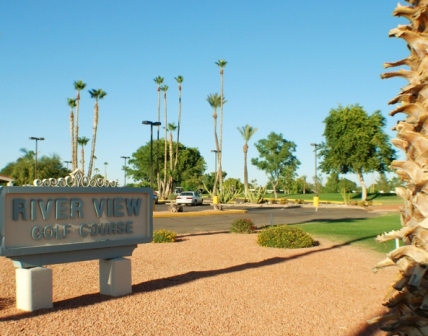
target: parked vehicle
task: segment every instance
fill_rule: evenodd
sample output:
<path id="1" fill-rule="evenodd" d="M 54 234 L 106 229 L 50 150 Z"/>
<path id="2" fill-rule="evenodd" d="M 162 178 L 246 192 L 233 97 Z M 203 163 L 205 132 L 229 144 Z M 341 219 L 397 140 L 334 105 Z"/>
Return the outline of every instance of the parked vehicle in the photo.
<path id="1" fill-rule="evenodd" d="M 153 199 L 156 204 L 158 203 L 158 195 L 156 191 L 153 191 Z"/>
<path id="2" fill-rule="evenodd" d="M 174 191 L 174 194 L 178 195 L 185 190 L 183 189 L 185 188 L 180 187 L 176 187 Z"/>
<path id="3" fill-rule="evenodd" d="M 190 191 L 184 191 L 179 194 L 176 198 L 176 204 L 199 205 L 198 204 L 202 205 L 203 203 L 203 199 L 198 192 Z"/>

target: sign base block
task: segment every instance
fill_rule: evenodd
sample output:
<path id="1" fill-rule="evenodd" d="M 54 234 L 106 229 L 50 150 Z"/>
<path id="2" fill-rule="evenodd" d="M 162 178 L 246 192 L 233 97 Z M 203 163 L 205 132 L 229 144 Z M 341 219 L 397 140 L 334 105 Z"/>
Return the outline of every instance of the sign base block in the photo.
<path id="1" fill-rule="evenodd" d="M 52 270 L 44 267 L 35 267 L 30 269 L 18 268 L 16 270 L 16 304 L 17 308 L 26 311 L 33 311 L 46 308 L 53 308 L 52 277 Z"/>
<path id="2" fill-rule="evenodd" d="M 124 258 L 117 258 L 115 259 L 103 260 L 99 260 L 99 269 L 100 291 L 101 294 L 107 295 L 115 297 L 126 295 L 132 293 L 131 265 L 131 260 Z"/>

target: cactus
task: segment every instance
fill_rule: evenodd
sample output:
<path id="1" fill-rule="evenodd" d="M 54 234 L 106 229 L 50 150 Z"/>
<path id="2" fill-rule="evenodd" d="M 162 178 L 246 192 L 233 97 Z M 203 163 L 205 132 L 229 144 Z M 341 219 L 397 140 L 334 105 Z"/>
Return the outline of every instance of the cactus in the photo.
<path id="1" fill-rule="evenodd" d="M 406 246 L 401 246 L 387 254 L 387 258 L 375 265 L 374 272 L 386 266 L 398 266 L 398 274 L 387 293 L 384 300 L 383 305 L 387 307 L 387 315 L 374 318 L 368 323 L 381 323 L 380 329 L 387 331 L 387 335 L 428 335 L 428 273 L 427 271 L 428 262 L 428 116 L 428 0 L 406 0 L 411 6 L 405 6 L 398 4 L 393 12 L 393 16 L 404 17 L 411 22 L 407 25 L 400 25 L 389 32 L 389 37 L 396 37 L 404 39 L 410 52 L 408 57 L 400 61 L 384 64 L 385 68 L 400 66 L 407 66 L 409 70 L 401 69 L 397 71 L 382 74 L 381 78 L 401 77 L 410 81 L 389 104 L 402 103 L 389 114 L 393 116 L 399 113 L 404 114 L 405 119 L 401 121 L 393 128 L 397 133 L 397 138 L 391 141 L 398 148 L 404 151 L 406 159 L 392 162 L 391 166 L 406 184 L 406 188 L 396 188 L 397 194 L 405 201 L 400 211 L 402 229 L 383 234 L 375 238 L 379 242 L 395 239 L 401 239 Z"/>

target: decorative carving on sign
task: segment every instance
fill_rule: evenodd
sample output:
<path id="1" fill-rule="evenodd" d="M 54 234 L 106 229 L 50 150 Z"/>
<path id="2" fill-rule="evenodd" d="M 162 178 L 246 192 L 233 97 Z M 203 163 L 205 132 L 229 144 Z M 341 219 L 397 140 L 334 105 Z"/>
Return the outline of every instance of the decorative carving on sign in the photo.
<path id="1" fill-rule="evenodd" d="M 57 178 L 42 179 L 44 180 L 37 179 L 33 181 L 34 186 L 43 187 L 117 187 L 117 182 L 113 181 L 106 180 L 102 178 L 90 178 L 84 175 L 78 168 L 68 176 L 63 178 Z"/>

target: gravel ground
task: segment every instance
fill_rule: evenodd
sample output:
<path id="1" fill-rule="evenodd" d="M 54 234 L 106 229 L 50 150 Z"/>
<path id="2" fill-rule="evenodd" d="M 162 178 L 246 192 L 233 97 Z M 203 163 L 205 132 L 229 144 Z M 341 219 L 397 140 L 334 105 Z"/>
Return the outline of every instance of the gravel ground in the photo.
<path id="1" fill-rule="evenodd" d="M 0 335 L 6 335 L 358 335 L 385 335 L 376 328 L 367 326 L 366 320 L 386 312 L 380 301 L 397 270 L 392 268 L 373 274 L 370 269 L 385 256 L 381 254 L 349 245 L 340 245 L 324 240 L 319 240 L 320 246 L 306 249 L 287 250 L 259 247 L 256 242 L 257 235 L 214 233 L 181 236 L 179 242 L 171 244 L 145 244 L 138 247 L 131 258 L 132 266 L 133 293 L 124 297 L 114 298 L 99 294 L 98 273 L 98 261 L 84 262 L 49 266 L 53 271 L 54 308 L 29 313 L 17 310 L 15 306 L 15 272 L 11 261 L 0 257 Z"/>

